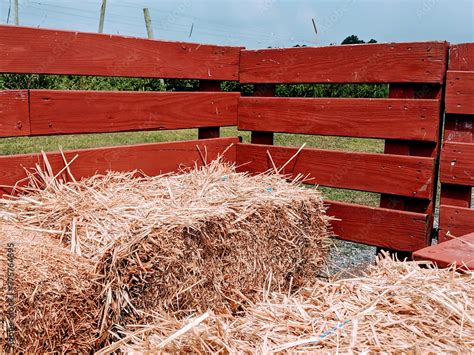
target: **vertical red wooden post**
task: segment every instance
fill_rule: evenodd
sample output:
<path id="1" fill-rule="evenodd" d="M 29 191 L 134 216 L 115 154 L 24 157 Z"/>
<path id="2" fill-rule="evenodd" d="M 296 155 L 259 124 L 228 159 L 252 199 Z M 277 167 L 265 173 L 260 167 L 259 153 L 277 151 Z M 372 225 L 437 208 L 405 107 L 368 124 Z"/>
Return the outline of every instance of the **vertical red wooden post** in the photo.
<path id="1" fill-rule="evenodd" d="M 220 135 L 220 127 L 203 127 L 198 129 L 198 139 L 218 138 Z M 216 80 L 200 80 L 199 85 L 199 91 L 212 91 L 210 92 L 222 91 L 220 86 L 221 82 Z"/>
<path id="2" fill-rule="evenodd" d="M 439 155 L 441 142 L 442 118 L 443 108 L 441 103 L 440 105 L 439 120 L 440 124 L 439 129 L 439 138 L 437 143 L 413 141 L 386 140 L 385 145 L 384 153 L 389 154 L 408 155 L 438 158 L 435 163 L 433 175 L 435 181 L 433 185 L 433 196 L 431 200 L 418 198 L 395 196 L 384 194 L 381 195 L 380 207 L 391 209 L 405 210 L 415 212 L 426 213 L 433 216 L 437 191 L 437 182 L 439 163 Z M 430 99 L 437 99 L 441 101 L 443 90 L 442 84 L 390 84 L 389 93 L 390 98 Z M 426 244 L 429 245 L 433 223 L 433 218 L 430 218 L 426 238 Z M 399 252 L 399 256 L 406 257 L 411 256 L 404 253 L 401 256 Z"/>
<path id="3" fill-rule="evenodd" d="M 251 143 L 258 144 L 262 144 L 273 145 L 274 137 L 274 132 L 252 131 L 251 134 Z M 253 96 L 270 97 L 275 96 L 275 85 L 271 84 L 255 84 L 254 87 Z"/>
<path id="4" fill-rule="evenodd" d="M 474 115 L 472 109 L 471 110 L 464 105 L 460 107 L 453 102 L 453 97 L 460 98 L 465 97 L 469 97 L 470 90 L 467 82 L 463 82 L 462 90 L 456 89 L 452 86 L 458 78 L 451 77 L 455 72 L 460 73 L 474 73 L 474 44 L 469 43 L 450 46 L 450 52 L 448 74 L 448 78 L 446 86 L 446 108 L 444 134 L 444 143 L 474 143 Z M 451 223 L 455 225 L 463 219 L 469 220 L 470 213 L 462 209 L 471 209 L 472 191 L 472 187 L 464 185 L 457 184 L 454 180 L 452 184 L 445 181 L 441 181 L 440 218 L 440 225 L 439 242 L 447 241 L 446 234 L 452 226 Z M 468 226 L 462 226 L 461 229 L 467 228 L 466 233 L 471 231 L 468 227 L 472 224 L 468 222 Z M 450 220 L 450 214 L 456 217 L 452 223 Z M 457 207 L 461 208 L 462 213 L 457 210 Z"/>

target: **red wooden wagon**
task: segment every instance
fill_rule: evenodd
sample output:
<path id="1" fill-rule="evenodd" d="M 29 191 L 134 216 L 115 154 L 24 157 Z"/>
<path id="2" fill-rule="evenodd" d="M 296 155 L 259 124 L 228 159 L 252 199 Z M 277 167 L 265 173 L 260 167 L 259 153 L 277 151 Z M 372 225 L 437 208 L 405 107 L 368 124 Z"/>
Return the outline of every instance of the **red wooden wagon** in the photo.
<path id="1" fill-rule="evenodd" d="M 151 175 L 175 170 L 181 165 L 202 164 L 197 147 L 206 148 L 210 159 L 225 151 L 225 158 L 238 164 L 241 170 L 257 172 L 271 168 L 270 153 L 276 165 L 282 166 L 298 149 L 273 145 L 274 133 L 288 133 L 382 139 L 386 141 L 383 154 L 305 149 L 283 169 L 286 174 L 310 174 L 312 183 L 330 187 L 372 192 L 382 194 L 379 208 L 328 200 L 329 213 L 339 219 L 333 222 L 334 235 L 339 238 L 393 250 L 411 253 L 429 246 L 436 231 L 433 224 L 438 193 L 437 189 L 438 173 L 441 181 L 440 242 L 447 241 L 449 233 L 458 236 L 474 231 L 474 215 L 471 206 L 471 188 L 474 184 L 474 143 L 473 139 L 474 91 L 474 44 L 450 46 L 445 42 L 396 43 L 281 49 L 247 50 L 243 48 L 162 41 L 94 34 L 4 26 L 0 26 L 0 72 L 192 79 L 200 80 L 200 92 L 133 92 L 30 90 L 0 91 L 0 137 L 198 128 L 199 134 L 196 140 L 89 149 L 66 152 L 66 157 L 80 155 L 71 167 L 74 175 L 83 177 L 108 170 L 140 169 Z M 294 83 L 389 83 L 389 99 L 321 98 L 275 98 L 275 85 Z M 24 176 L 24 169 L 42 161 L 39 154 L 0 156 L 0 186 L 13 185 Z M 241 97 L 239 93 L 220 92 L 220 82 L 229 80 L 255 84 L 253 97 Z M 227 126 L 252 131 L 251 143 L 240 143 L 239 137 L 219 138 L 219 128 Z M 59 153 L 48 153 L 48 159 L 59 172 L 65 162 Z M 444 147 L 440 148 L 444 122 Z M 426 252 L 416 252 L 417 257 L 427 257 Z M 465 255 L 469 248 L 459 247 Z"/>

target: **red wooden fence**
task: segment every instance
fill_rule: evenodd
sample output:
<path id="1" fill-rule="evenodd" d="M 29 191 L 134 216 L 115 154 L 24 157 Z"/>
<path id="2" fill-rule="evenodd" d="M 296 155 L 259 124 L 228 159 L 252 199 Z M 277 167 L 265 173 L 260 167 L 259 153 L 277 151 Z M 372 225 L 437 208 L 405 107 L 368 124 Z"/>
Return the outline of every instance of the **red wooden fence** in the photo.
<path id="1" fill-rule="evenodd" d="M 297 152 L 297 147 L 273 147 L 274 133 L 285 133 L 385 139 L 385 154 L 304 149 L 282 171 L 288 174 L 309 174 L 311 183 L 332 187 L 381 193 L 380 208 L 340 202 L 329 201 L 329 213 L 339 219 L 333 222 L 334 233 L 340 238 L 385 248 L 408 252 L 427 246 L 431 235 L 436 193 L 441 119 L 444 104 L 442 92 L 445 81 L 448 45 L 444 42 L 354 45 L 306 48 L 251 50 L 233 47 L 162 41 L 62 31 L 0 26 L 0 72 L 199 79 L 200 92 L 133 92 L 26 90 L 0 91 L 0 137 L 193 128 L 198 128 L 200 140 L 102 148 L 65 152 L 66 160 L 79 155 L 71 168 L 78 178 L 111 170 L 140 169 L 151 175 L 174 170 L 183 165 L 204 164 L 198 149 L 207 150 L 207 160 L 213 159 L 231 144 L 236 146 L 226 151 L 226 159 L 241 164 L 241 170 L 257 172 L 272 168 L 271 159 L 279 167 Z M 446 86 L 446 116 L 445 143 L 441 159 L 441 241 L 448 230 L 455 234 L 472 232 L 474 215 L 470 208 L 474 171 L 473 121 L 474 117 L 474 48 L 472 44 L 452 46 Z M 275 98 L 275 83 L 388 83 L 390 87 L 388 99 Z M 0 156 L 0 184 L 6 193 L 16 181 L 25 176 L 24 170 L 42 162 L 39 154 Z M 237 80 L 255 84 L 253 97 L 240 97 L 239 93 L 220 93 L 221 80 Z M 251 144 L 238 144 L 238 138 L 219 138 L 219 127 L 236 125 L 239 129 L 252 131 Z M 59 171 L 64 165 L 63 156 L 49 152 L 48 157 L 54 169 Z"/>
<path id="2" fill-rule="evenodd" d="M 282 49 L 242 50 L 240 66 L 240 81 L 246 83 L 266 84 L 263 91 L 259 86 L 252 98 L 240 98 L 238 123 L 239 129 L 252 130 L 252 145 L 239 144 L 237 148 L 237 162 L 244 165 L 242 169 L 258 172 L 273 167 L 270 158 L 280 167 L 297 152 L 296 148 L 271 146 L 274 132 L 376 138 L 387 140 L 385 154 L 338 152 L 315 149 L 304 149 L 283 171 L 290 174 L 310 174 L 313 183 L 326 186 L 382 193 L 380 208 L 330 201 L 329 213 L 340 219 L 333 223 L 334 231 L 340 238 L 402 251 L 412 251 L 427 245 L 430 239 L 436 181 L 436 163 L 441 117 L 441 91 L 444 79 L 448 45 L 444 42 L 381 44 Z M 390 83 L 390 99 L 285 98 L 267 97 L 272 91 L 272 83 Z"/>
<path id="3" fill-rule="evenodd" d="M 441 155 L 441 164 L 440 175 L 441 185 L 440 218 L 440 242 L 445 241 L 447 232 L 455 236 L 460 236 L 474 231 L 474 211 L 471 207 L 472 203 L 472 188 L 474 184 L 474 43 L 453 45 L 450 51 L 450 58 L 446 84 L 446 109 L 444 139 L 444 143 Z"/>
<path id="4" fill-rule="evenodd" d="M 170 42 L 85 33 L 36 29 L 22 27 L 0 26 L 0 73 L 66 74 L 112 76 L 201 79 L 201 92 L 133 92 L 38 90 L 0 91 L 0 137 L 67 134 L 193 128 L 199 128 L 199 138 L 214 138 L 202 140 L 79 150 L 64 153 L 67 160 L 79 154 L 71 169 L 75 176 L 82 177 L 111 170 L 123 170 L 140 169 L 151 175 L 175 170 L 181 167 L 204 164 L 199 148 L 208 159 L 214 159 L 230 145 L 238 142 L 238 138 L 219 138 L 219 127 L 236 125 L 239 93 L 220 93 L 220 80 L 237 80 L 240 48 L 176 42 Z M 26 176 L 23 168 L 30 168 L 43 160 L 39 154 L 0 156 L 0 183 L 3 191 L 9 192 L 16 181 Z M 65 165 L 60 153 L 49 153 L 48 158 L 57 172 Z M 226 151 L 226 158 L 235 161 L 235 147 Z"/>

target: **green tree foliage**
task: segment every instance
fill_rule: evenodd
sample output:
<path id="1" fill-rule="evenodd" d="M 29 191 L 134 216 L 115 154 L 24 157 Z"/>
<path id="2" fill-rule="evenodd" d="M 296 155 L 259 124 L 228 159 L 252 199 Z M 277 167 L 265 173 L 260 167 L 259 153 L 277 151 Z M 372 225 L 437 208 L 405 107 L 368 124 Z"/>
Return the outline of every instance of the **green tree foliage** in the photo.
<path id="1" fill-rule="evenodd" d="M 388 86 L 384 84 L 294 84 L 292 85 L 278 85 L 276 89 L 276 96 L 291 97 L 337 97 L 360 98 L 384 98 L 388 96 Z"/>
<path id="2" fill-rule="evenodd" d="M 361 44 L 366 43 L 364 40 L 360 39 L 359 38 L 357 35 L 351 35 L 347 37 L 341 42 L 342 45 L 349 44 Z M 370 39 L 367 43 L 376 43 L 378 42 L 374 39 Z"/>
<path id="3" fill-rule="evenodd" d="M 359 37 L 355 35 L 351 35 L 347 37 L 340 43 L 343 44 L 361 44 L 366 42 L 358 38 Z"/>
<path id="4" fill-rule="evenodd" d="M 113 77 L 80 76 L 74 75 L 52 75 L 24 74 L 2 74 L 0 77 L 0 89 L 43 89 L 66 90 L 111 90 L 152 91 L 159 91 L 165 89 L 158 79 L 153 79 Z"/>
<path id="5" fill-rule="evenodd" d="M 221 88 L 223 91 L 227 91 L 240 92 L 244 96 L 251 96 L 253 93 L 254 89 L 254 85 L 250 84 L 242 84 L 238 82 L 232 81 L 226 81 L 221 84 Z"/>

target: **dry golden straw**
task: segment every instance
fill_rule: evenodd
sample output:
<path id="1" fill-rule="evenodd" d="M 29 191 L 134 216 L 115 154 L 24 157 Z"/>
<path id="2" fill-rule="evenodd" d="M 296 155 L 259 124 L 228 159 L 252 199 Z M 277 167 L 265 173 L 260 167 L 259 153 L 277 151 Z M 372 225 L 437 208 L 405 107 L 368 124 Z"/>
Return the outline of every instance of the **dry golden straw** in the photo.
<path id="1" fill-rule="evenodd" d="M 106 343 L 116 326 L 131 322 L 140 323 L 154 318 L 153 312 L 167 312 L 178 318 L 208 310 L 231 315 L 242 313 L 244 305 L 257 300 L 258 292 L 270 272 L 272 290 L 297 288 L 314 279 L 322 264 L 327 251 L 328 220 L 320 193 L 315 189 L 306 189 L 297 181 L 289 183 L 279 175 L 267 173 L 254 176 L 236 172 L 234 166 L 218 161 L 180 173 L 147 178 L 139 171 L 124 173 L 114 172 L 77 181 L 70 175 L 75 163 L 67 162 L 61 171 L 53 171 L 45 156 L 44 166 L 37 166 L 35 172 L 28 172 L 28 187 L 16 187 L 16 195 L 0 199 L 0 220 L 13 224 L 25 231 L 37 233 L 61 243 L 67 253 L 83 259 L 92 264 L 94 282 L 99 284 L 98 301 L 91 313 L 97 315 L 97 344 Z"/>
<path id="2" fill-rule="evenodd" d="M 315 279 L 311 287 L 307 287 L 294 294 L 266 291 L 260 293 L 258 301 L 246 307 L 243 315 L 233 316 L 213 313 L 178 321 L 169 314 L 156 315 L 154 324 L 131 325 L 122 329 L 119 333 L 124 338 L 101 351 L 101 353 L 119 350 L 126 352 L 189 352 L 252 353 L 263 354 L 277 352 L 311 351 L 337 353 L 364 352 L 407 353 L 471 353 L 474 348 L 474 272 L 460 274 L 451 269 L 439 270 L 427 263 L 428 268 L 420 268 L 419 263 L 411 262 L 397 262 L 386 258 L 370 268 L 368 276 L 328 282 Z"/>
<path id="3" fill-rule="evenodd" d="M 15 242 L 15 350 L 28 352 L 67 351 L 88 352 L 102 347 L 101 354 L 113 351 L 260 353 L 305 351 L 348 352 L 426 353 L 431 352 L 468 353 L 474 346 L 474 273 L 460 274 L 451 269 L 437 270 L 428 263 L 424 269 L 414 262 L 396 262 L 387 258 L 370 268 L 367 276 L 350 279 L 324 281 L 315 277 L 325 257 L 328 219 L 318 190 L 303 188 L 298 182 L 288 183 L 280 175 L 262 174 L 253 177 L 235 172 L 234 167 L 218 161 L 190 171 L 148 178 L 139 172 L 111 173 L 77 181 L 71 175 L 70 162 L 60 171 L 54 172 L 45 158 L 45 165 L 28 174 L 28 187 L 16 187 L 17 195 L 0 199 L 1 243 Z M 5 253 L 0 255 L 1 303 L 5 315 L 7 259 Z M 2 318 L 1 346 L 5 346 L 8 318 Z"/>
<path id="4" fill-rule="evenodd" d="M 99 313 L 97 296 L 101 288 L 95 281 L 91 262 L 71 253 L 56 241 L 48 237 L 16 228 L 10 225 L 0 224 L 0 312 L 1 316 L 0 349 L 4 350 L 10 342 L 7 330 L 9 326 L 14 325 L 13 336 L 15 353 L 22 352 L 29 353 L 34 352 L 39 353 L 53 350 L 60 352 L 88 352 L 94 349 L 98 334 L 97 329 Z M 13 283 L 12 295 L 9 292 L 7 282 L 7 267 L 11 268 Z M 13 324 L 8 323 L 11 319 L 8 315 L 9 303 L 6 299 L 13 295 Z M 8 266 L 7 247 L 13 257 L 13 266 Z"/>

